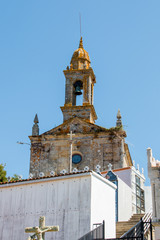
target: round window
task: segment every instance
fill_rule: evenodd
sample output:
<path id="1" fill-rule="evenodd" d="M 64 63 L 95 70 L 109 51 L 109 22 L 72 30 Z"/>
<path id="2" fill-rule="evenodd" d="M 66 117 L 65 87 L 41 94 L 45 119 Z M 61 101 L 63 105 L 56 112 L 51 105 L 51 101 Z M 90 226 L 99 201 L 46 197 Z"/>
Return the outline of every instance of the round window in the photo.
<path id="1" fill-rule="evenodd" d="M 79 154 L 74 154 L 72 157 L 72 163 L 77 164 L 82 160 L 82 156 Z"/>

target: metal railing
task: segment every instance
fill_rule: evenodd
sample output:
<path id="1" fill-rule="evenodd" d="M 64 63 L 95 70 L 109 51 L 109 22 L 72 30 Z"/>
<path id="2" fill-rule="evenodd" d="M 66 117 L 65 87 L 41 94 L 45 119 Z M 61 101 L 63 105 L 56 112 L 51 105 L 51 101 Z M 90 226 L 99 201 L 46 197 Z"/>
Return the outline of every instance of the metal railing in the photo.
<path id="1" fill-rule="evenodd" d="M 152 223 L 151 221 L 152 217 L 152 213 L 151 210 L 148 214 L 147 212 L 140 221 L 128 231 L 121 236 L 120 239 L 124 239 L 128 238 L 132 239 L 130 238 L 134 239 L 132 238 L 140 239 L 144 239 L 144 237 L 148 231 L 149 229 L 151 233 L 151 239 L 152 237 Z"/>
<path id="2" fill-rule="evenodd" d="M 108 240 L 145 240 L 148 234 L 150 234 L 150 238 L 148 239 L 152 240 L 152 210 L 150 210 L 148 214 L 147 212 L 140 221 L 128 231 L 125 233 L 119 238 L 105 239 Z"/>
<path id="3" fill-rule="evenodd" d="M 103 223 L 97 223 L 93 225 L 96 226 L 93 230 L 83 236 L 84 237 L 79 238 L 79 240 L 104 240 L 105 238 L 105 223 L 103 220 Z"/>
<path id="4" fill-rule="evenodd" d="M 145 237 L 147 233 L 150 233 L 150 240 L 152 240 L 152 213 L 150 212 L 146 214 L 145 214 L 143 218 L 134 226 L 128 231 L 119 238 L 115 238 L 105 239 L 105 224 L 104 220 L 102 224 L 93 224 L 97 227 L 79 239 L 80 240 L 145 240 Z"/>
<path id="5" fill-rule="evenodd" d="M 141 239 L 143 230 L 142 228 L 143 226 L 142 220 L 141 220 L 127 232 L 120 237 L 120 239 L 124 239 L 129 238 L 129 239 L 134 238 L 139 239 L 137 238 Z"/>
<path id="6" fill-rule="evenodd" d="M 150 228 L 150 231 L 152 231 L 152 209 L 150 209 L 150 211 L 144 215 L 142 219 L 145 224 L 144 225 L 144 235 L 147 233 L 149 228 Z"/>
<path id="7" fill-rule="evenodd" d="M 105 239 L 106 240 L 144 240 L 146 239 L 145 236 L 147 233 L 148 231 L 150 234 L 150 240 L 154 239 L 152 237 L 152 224 L 151 219 L 145 222 L 144 222 L 142 218 L 139 222 L 126 233 L 124 234 L 119 238 Z"/>

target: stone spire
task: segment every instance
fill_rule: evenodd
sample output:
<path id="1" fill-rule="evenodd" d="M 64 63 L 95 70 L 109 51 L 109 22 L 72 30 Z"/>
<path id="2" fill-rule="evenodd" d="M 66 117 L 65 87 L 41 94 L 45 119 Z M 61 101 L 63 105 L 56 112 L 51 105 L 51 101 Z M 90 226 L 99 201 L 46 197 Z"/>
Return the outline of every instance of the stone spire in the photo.
<path id="1" fill-rule="evenodd" d="M 36 136 L 39 135 L 39 128 L 38 123 L 39 123 L 37 114 L 36 114 L 34 119 L 34 123 L 32 129 L 32 136 Z"/>
<path id="2" fill-rule="evenodd" d="M 80 39 L 79 48 L 83 48 L 83 43 L 82 36 Z"/>
<path id="3" fill-rule="evenodd" d="M 118 109 L 117 117 L 116 126 L 118 127 L 122 127 L 122 123 L 120 110 Z"/>

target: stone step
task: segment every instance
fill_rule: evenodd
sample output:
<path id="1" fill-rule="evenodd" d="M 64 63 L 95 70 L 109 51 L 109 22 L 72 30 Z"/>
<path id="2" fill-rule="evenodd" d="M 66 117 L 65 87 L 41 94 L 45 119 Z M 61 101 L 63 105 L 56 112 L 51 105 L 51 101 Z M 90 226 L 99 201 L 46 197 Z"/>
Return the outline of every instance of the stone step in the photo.
<path id="1" fill-rule="evenodd" d="M 121 226 L 119 225 L 123 226 L 124 225 L 137 223 L 137 221 L 128 221 L 124 222 L 117 222 L 117 225 Z M 138 218 L 138 223 L 140 221 Z"/>
<path id="2" fill-rule="evenodd" d="M 123 224 L 119 224 L 118 222 L 117 227 L 119 228 L 124 228 L 122 227 L 132 226 L 133 224 L 133 226 L 137 224 L 139 221 L 134 221 L 136 222 L 127 222 Z"/>
<path id="3" fill-rule="evenodd" d="M 145 215 L 143 214 L 135 214 L 128 220 L 130 221 L 125 221 L 117 222 L 116 227 L 116 237 L 118 238 L 122 236 L 122 235 L 128 231 L 140 221 L 140 219 Z"/>
<path id="4" fill-rule="evenodd" d="M 137 222 L 134 223 L 136 224 L 132 223 L 131 225 L 131 223 L 123 225 L 117 225 L 117 228 L 121 228 L 119 229 L 123 228 L 127 228 L 133 226 L 137 224 Z"/>
<path id="5" fill-rule="evenodd" d="M 143 214 L 135 214 L 130 218 L 129 222 L 130 221 L 137 219 L 135 220 L 139 219 L 139 220 L 145 215 Z"/>

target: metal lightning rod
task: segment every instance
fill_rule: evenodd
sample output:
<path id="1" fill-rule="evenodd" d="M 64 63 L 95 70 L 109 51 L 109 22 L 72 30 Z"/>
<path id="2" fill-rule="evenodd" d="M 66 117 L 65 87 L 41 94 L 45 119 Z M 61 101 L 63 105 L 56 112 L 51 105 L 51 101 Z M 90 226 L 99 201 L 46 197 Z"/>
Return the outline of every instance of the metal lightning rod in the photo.
<path id="1" fill-rule="evenodd" d="M 81 37 L 81 13 L 79 13 L 80 23 L 80 39 Z"/>

